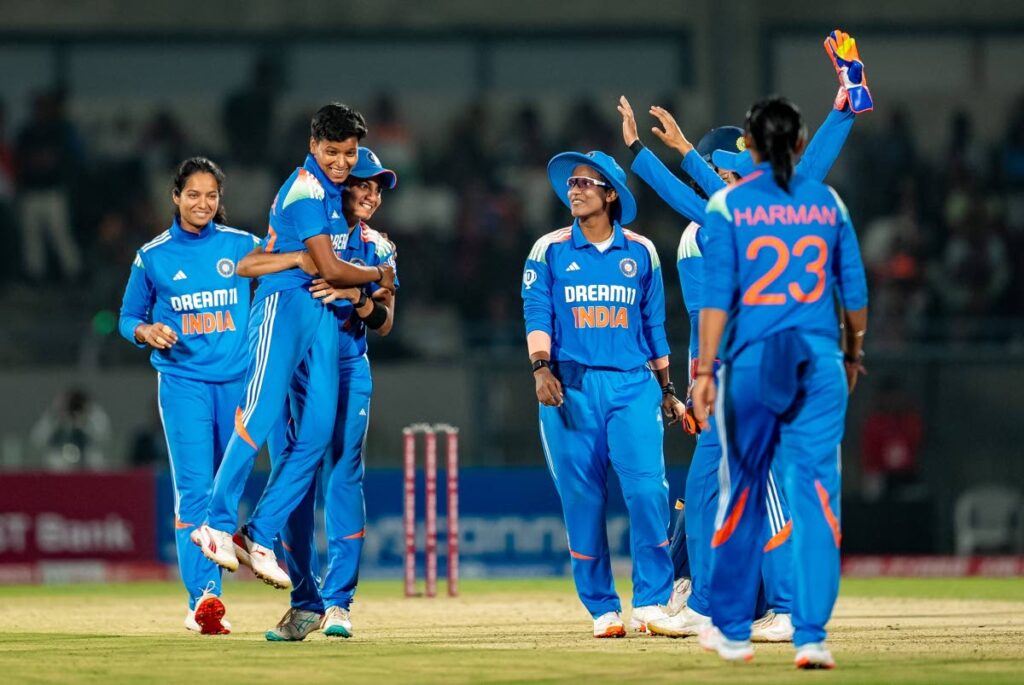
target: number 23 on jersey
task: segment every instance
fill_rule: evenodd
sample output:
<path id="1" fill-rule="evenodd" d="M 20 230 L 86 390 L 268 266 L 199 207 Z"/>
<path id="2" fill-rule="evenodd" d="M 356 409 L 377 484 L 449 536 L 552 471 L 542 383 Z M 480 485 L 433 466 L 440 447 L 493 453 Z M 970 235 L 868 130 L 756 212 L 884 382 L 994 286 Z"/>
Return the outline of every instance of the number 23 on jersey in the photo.
<path id="1" fill-rule="evenodd" d="M 759 236 L 749 243 L 745 254 L 746 260 L 755 261 L 763 250 L 773 251 L 775 255 L 775 263 L 745 291 L 742 297 L 743 304 L 748 306 L 763 305 L 786 305 L 790 296 L 799 303 L 812 303 L 818 301 L 824 293 L 826 282 L 826 277 L 824 269 L 828 259 L 828 245 L 822 237 L 814 235 L 805 235 L 797 241 L 791 252 L 783 240 L 775 236 Z M 806 293 L 796 280 L 791 280 L 785 284 L 784 292 L 777 292 L 783 286 L 774 284 L 785 272 L 790 262 L 791 256 L 798 258 L 806 256 L 809 260 L 805 267 L 805 273 L 813 274 L 816 278 L 815 286 Z"/>

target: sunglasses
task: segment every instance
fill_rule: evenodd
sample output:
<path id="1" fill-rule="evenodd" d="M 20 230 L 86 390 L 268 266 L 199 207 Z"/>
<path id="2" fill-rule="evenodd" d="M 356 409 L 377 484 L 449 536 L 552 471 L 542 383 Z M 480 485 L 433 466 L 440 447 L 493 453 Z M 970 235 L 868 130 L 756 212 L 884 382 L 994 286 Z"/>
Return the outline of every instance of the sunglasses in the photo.
<path id="1" fill-rule="evenodd" d="M 576 188 L 583 190 L 595 187 L 601 187 L 606 188 L 610 187 L 610 184 L 593 178 L 581 176 L 574 176 L 568 178 L 566 182 L 569 189 Z"/>

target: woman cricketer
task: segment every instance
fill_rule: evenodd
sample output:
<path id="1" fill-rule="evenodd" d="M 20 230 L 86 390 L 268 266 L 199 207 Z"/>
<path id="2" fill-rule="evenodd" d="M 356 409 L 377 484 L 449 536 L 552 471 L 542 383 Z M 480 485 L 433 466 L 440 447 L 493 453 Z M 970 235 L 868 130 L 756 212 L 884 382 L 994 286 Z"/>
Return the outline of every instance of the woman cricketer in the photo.
<path id="1" fill-rule="evenodd" d="M 249 280 L 236 274 L 236 264 L 260 242 L 254 235 L 223 225 L 223 171 L 209 159 L 197 157 L 183 161 L 173 179 L 172 199 L 177 209 L 171 227 L 137 250 L 120 311 L 119 332 L 137 347 L 152 347 L 151 363 L 158 373 L 158 407 L 167 441 L 174 492 L 176 540 L 180 574 L 190 600 L 185 622 L 187 629 L 206 634 L 230 633 L 220 595 L 221 570 L 190 542 L 189 533 L 204 520 L 214 475 L 233 430 L 235 409 L 242 394 L 246 361 L 250 295 Z"/>
<path id="2" fill-rule="evenodd" d="M 719 473 L 719 499 L 713 538 L 710 592 L 713 625 L 701 631 L 701 644 L 728 660 L 752 660 L 750 637 L 752 611 L 758 589 L 767 478 L 773 460 L 777 460 L 792 516 L 791 542 L 794 554 L 793 637 L 798 668 L 832 668 L 835 664 L 825 644 L 826 628 L 839 588 L 839 545 L 840 444 L 843 433 L 848 393 L 854 389 L 859 371 L 867 317 L 867 290 L 864 270 L 849 213 L 838 195 L 827 185 L 794 172 L 794 161 L 806 145 L 806 133 L 798 108 L 783 98 L 770 98 L 756 103 L 747 114 L 744 138 L 756 167 L 741 182 L 714 194 L 708 203 L 705 226 L 705 300 L 701 311 L 699 355 L 692 395 L 696 417 L 705 421 L 713 406 L 723 453 Z M 844 320 L 842 350 L 837 305 Z M 714 361 L 721 357 L 716 390 Z"/>
<path id="3" fill-rule="evenodd" d="M 594 637 L 622 637 L 626 633 L 612 574 L 606 528 L 607 479 L 609 462 L 617 473 L 629 513 L 633 579 L 633 609 L 630 621 L 632 629 L 646 631 L 647 621 L 666 616 L 662 609 L 672 590 L 673 572 L 666 535 L 669 513 L 664 467 L 662 413 L 674 423 L 686 413 L 669 378 L 669 349 L 664 328 L 664 292 L 659 258 L 651 241 L 623 227 L 636 217 L 636 203 L 627 186 L 625 173 L 613 158 L 600 151 L 585 154 L 567 151 L 550 160 L 547 171 L 555 193 L 572 212 L 572 225 L 545 235 L 536 242 L 525 264 L 522 286 L 527 339 L 540 408 L 540 437 L 547 462 L 562 502 L 574 579 L 579 597 L 594 620 Z"/>

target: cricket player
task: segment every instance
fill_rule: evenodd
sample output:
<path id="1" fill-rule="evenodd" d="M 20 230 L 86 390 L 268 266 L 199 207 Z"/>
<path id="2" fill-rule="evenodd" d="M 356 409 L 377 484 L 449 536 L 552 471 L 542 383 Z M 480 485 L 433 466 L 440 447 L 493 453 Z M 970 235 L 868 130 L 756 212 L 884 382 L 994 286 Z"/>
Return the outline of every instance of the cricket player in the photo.
<path id="1" fill-rule="evenodd" d="M 700 431 L 686 481 L 685 539 L 674 535 L 672 548 L 676 566 L 676 587 L 670 607 L 673 618 L 656 622 L 650 627 L 653 633 L 677 637 L 697 634 L 710 617 L 708 582 L 710 571 L 710 542 L 717 499 L 717 474 L 721 450 L 712 418 L 709 430 Z M 702 256 L 703 199 L 689 186 L 676 178 L 639 139 L 629 102 L 622 97 L 619 108 L 623 116 L 623 138 L 637 156 L 631 168 L 671 206 L 692 221 L 682 233 L 677 258 L 677 267 L 691 325 L 690 359 L 696 361 L 700 310 L 703 305 L 704 266 Z M 804 153 L 797 168 L 800 173 L 821 181 L 837 159 L 857 114 L 873 107 L 854 40 L 838 29 L 827 37 L 824 45 L 840 76 L 840 88 L 833 108 Z M 766 494 L 769 514 L 765 535 L 764 590 L 757 605 L 752 637 L 755 641 L 776 642 L 791 640 L 792 561 L 790 547 L 785 544 L 791 530 L 788 507 L 776 474 L 770 471 Z M 740 172 L 748 174 L 752 167 L 740 127 L 713 128 L 694 149 L 686 140 L 672 116 L 660 107 L 650 109 L 665 129 L 653 129 L 660 139 L 683 155 L 683 169 L 708 195 L 740 179 Z M 853 84 L 843 74 L 853 66 L 859 83 Z M 683 539 L 687 550 L 677 549 Z M 691 578 L 684 576 L 688 564 Z M 693 420 L 683 425 L 697 426 Z"/>
<path id="2" fill-rule="evenodd" d="M 299 267 L 261 277 L 256 293 L 249 328 L 249 353 L 244 392 L 235 414 L 234 431 L 215 479 L 205 524 L 191 535 L 209 559 L 229 570 L 236 570 L 240 561 L 250 566 L 257 577 L 276 588 L 290 588 L 288 575 L 278 564 L 271 544 L 291 513 L 305 495 L 332 437 L 338 397 L 338 327 L 333 311 L 308 294 L 313 278 Z M 312 118 L 308 158 L 283 184 L 272 204 L 264 249 L 268 252 L 308 252 L 318 275 L 334 287 L 347 287 L 376 283 L 392 291 L 394 272 L 390 265 L 362 266 L 339 261 L 332 246 L 331 234 L 343 231 L 342 186 L 356 162 L 359 143 L 367 131 L 362 115 L 343 104 L 333 103 L 322 107 Z M 239 501 L 257 454 L 279 417 L 287 397 L 295 420 L 294 438 L 272 468 L 267 486 L 247 523 L 236 533 Z"/>
<path id="3" fill-rule="evenodd" d="M 579 597 L 593 619 L 593 636 L 600 638 L 625 636 L 626 631 L 613 579 L 606 530 L 607 469 L 610 461 L 618 476 L 629 513 L 633 577 L 633 609 L 629 624 L 633 630 L 646 631 L 649 620 L 666 616 L 662 609 L 672 590 L 672 568 L 666 532 L 669 515 L 663 453 L 663 413 L 675 422 L 686 414 L 669 377 L 669 349 L 664 328 L 664 295 L 659 257 L 651 241 L 625 228 L 636 216 L 636 203 L 627 186 L 625 173 L 612 157 L 602 152 L 565 152 L 549 161 L 548 174 L 555 193 L 572 212 L 573 224 L 539 238 L 525 263 L 522 285 L 527 338 L 539 406 L 541 443 L 562 504 L 574 579 Z"/>
<path id="4" fill-rule="evenodd" d="M 806 132 L 796 106 L 776 96 L 754 104 L 747 116 L 744 138 L 756 167 L 742 181 L 711 196 L 704 224 L 705 285 L 693 398 L 695 416 L 703 422 L 713 406 L 723 454 L 719 472 L 719 496 L 713 537 L 710 589 L 712 625 L 701 629 L 701 644 L 727 660 L 752 660 L 751 619 L 760 577 L 764 522 L 768 514 L 765 493 L 771 466 L 776 462 L 792 512 L 791 544 L 794 552 L 793 637 L 798 668 L 832 668 L 835 664 L 825 644 L 826 628 L 839 588 L 839 545 L 840 448 L 848 396 L 857 382 L 867 318 L 867 286 L 856 236 L 848 211 L 836 192 L 823 183 L 794 172 L 794 160 L 806 145 Z M 843 313 L 846 356 L 840 348 L 837 301 Z"/>
<path id="5" fill-rule="evenodd" d="M 359 564 L 365 535 L 365 504 L 363 489 L 365 439 L 368 426 L 372 385 L 367 349 L 367 330 L 386 336 L 394 324 L 395 295 L 375 284 L 362 288 L 335 289 L 319 278 L 310 286 L 311 296 L 331 306 L 338 326 L 339 346 L 339 377 L 338 402 L 332 441 L 317 477 L 288 520 L 282 536 L 290 578 L 293 582 L 291 606 L 275 627 L 264 634 L 268 641 L 298 641 L 321 626 L 328 637 L 352 637 L 353 631 L 349 610 L 356 590 Z M 398 175 L 386 168 L 369 148 L 360 146 L 358 160 L 343 189 L 343 213 L 347 229 L 331 236 L 337 256 L 348 263 L 369 265 L 386 264 L 396 269 L 394 245 L 366 223 L 381 205 L 383 191 L 394 189 Z M 254 278 L 288 268 L 305 253 L 263 254 L 253 252 L 239 264 L 240 272 Z M 323 487 L 328 547 L 327 571 L 321 586 L 319 561 L 314 533 L 314 506 L 318 487 Z M 267 439 L 272 462 L 285 452 L 295 424 L 286 402 L 283 415 Z"/>
<path id="6" fill-rule="evenodd" d="M 158 374 L 158 408 L 167 443 L 174 494 L 176 544 L 180 576 L 189 597 L 185 628 L 204 634 L 228 634 L 230 630 L 221 596 L 221 570 L 189 542 L 189 534 L 204 518 L 214 477 L 231 434 L 237 402 L 242 394 L 246 360 L 244 332 L 249 322 L 250 282 L 235 271 L 237 262 L 259 242 L 255 235 L 223 225 L 225 213 L 222 202 L 224 174 L 214 162 L 197 156 L 183 161 L 174 176 L 172 198 L 177 211 L 170 227 L 138 250 L 132 265 L 120 312 L 119 332 L 139 348 L 151 347 L 150 361 Z"/>

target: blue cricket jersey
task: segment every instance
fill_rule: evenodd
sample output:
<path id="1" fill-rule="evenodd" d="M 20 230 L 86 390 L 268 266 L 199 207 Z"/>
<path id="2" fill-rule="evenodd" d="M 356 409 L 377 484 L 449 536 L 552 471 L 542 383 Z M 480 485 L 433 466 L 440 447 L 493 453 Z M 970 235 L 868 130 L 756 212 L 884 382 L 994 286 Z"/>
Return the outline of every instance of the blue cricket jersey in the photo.
<path id="1" fill-rule="evenodd" d="M 344 232 L 347 228 L 342 212 L 342 187 L 330 181 L 320 168 L 313 155 L 308 154 L 303 166 L 295 170 L 284 183 L 275 197 L 269 215 L 268 233 L 262 244 L 264 251 L 270 253 L 281 253 L 306 251 L 305 240 L 320 234 L 329 235 Z M 280 272 L 260 276 L 255 299 L 256 303 L 272 293 L 293 288 L 307 288 L 314 279 L 297 267 Z"/>
<path id="2" fill-rule="evenodd" d="M 527 332 L 542 331 L 550 334 L 552 342 L 551 358 L 556 361 L 573 361 L 585 366 L 621 370 L 638 369 L 650 360 L 668 355 L 670 351 L 664 327 L 664 292 L 659 258 L 652 241 L 614 224 L 612 244 L 603 253 L 587 240 L 577 223 L 545 235 L 536 242 L 526 261 L 521 291 Z"/>
<path id="3" fill-rule="evenodd" d="M 839 329 L 835 301 L 836 295 L 844 309 L 856 310 L 867 306 L 867 286 L 857 240 L 847 209 L 836 192 L 824 183 L 795 174 L 788 194 L 775 183 L 769 163 L 761 163 L 742 182 L 717 192 L 708 203 L 704 239 L 705 281 L 703 306 L 725 310 L 730 315 L 721 350 L 722 359 L 730 360 L 750 344 L 790 328 L 838 342 Z"/>
<path id="4" fill-rule="evenodd" d="M 684 301 L 690 320 L 689 352 L 691 359 L 697 358 L 699 342 L 699 312 L 703 305 L 703 233 L 699 230 L 704 221 L 706 202 L 690 187 L 677 178 L 649 149 L 643 148 L 637 155 L 631 167 L 662 199 L 678 213 L 691 220 L 681 236 L 677 252 L 677 269 Z M 796 168 L 797 173 L 816 180 L 823 180 L 837 159 L 854 123 L 855 115 L 848 107 L 843 110 L 832 109 L 809 143 Z M 681 167 L 709 196 L 725 187 L 725 183 L 714 170 L 694 149 L 684 157 Z"/>
<path id="5" fill-rule="evenodd" d="M 396 269 L 395 288 L 399 287 L 396 260 L 392 244 L 379 233 L 361 221 L 357 227 L 332 235 L 332 245 L 339 259 L 358 265 L 375 266 L 386 264 Z M 367 352 L 366 325 L 355 315 L 352 303 L 345 301 L 337 301 L 332 304 L 339 323 L 339 359 L 344 360 L 361 356 Z M 372 295 L 382 287 L 378 283 L 373 283 L 367 286 L 368 294 Z"/>
<path id="6" fill-rule="evenodd" d="M 140 348 L 146 346 L 135 341 L 134 332 L 139 324 L 161 322 L 171 327 L 178 334 L 178 342 L 168 350 L 153 350 L 150 358 L 152 366 L 159 372 L 203 381 L 220 382 L 237 379 L 245 374 L 247 359 L 247 334 L 250 300 L 250 280 L 236 275 L 236 264 L 258 244 L 259 240 L 250 233 L 210 222 L 198 235 L 184 231 L 176 218 L 171 227 L 140 248 L 133 261 L 120 312 L 119 329 L 122 336 Z"/>

